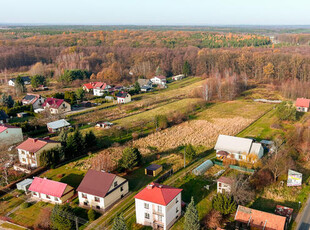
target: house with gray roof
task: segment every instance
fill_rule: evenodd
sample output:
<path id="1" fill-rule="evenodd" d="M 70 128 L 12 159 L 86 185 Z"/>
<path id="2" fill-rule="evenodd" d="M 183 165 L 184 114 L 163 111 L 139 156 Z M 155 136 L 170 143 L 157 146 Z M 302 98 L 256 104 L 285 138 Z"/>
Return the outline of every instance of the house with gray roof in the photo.
<path id="1" fill-rule="evenodd" d="M 264 152 L 264 150 L 262 144 L 260 143 L 255 142 L 253 139 L 237 137 L 225 135 L 219 135 L 216 144 L 214 148 L 216 151 L 217 158 L 223 159 L 227 157 L 227 158 L 231 158 L 239 161 L 240 160 L 248 160 L 249 155 L 254 153 L 257 157 L 257 159 L 259 159 L 263 156 Z"/>
<path id="2" fill-rule="evenodd" d="M 62 129 L 71 127 L 71 124 L 64 119 L 60 119 L 62 120 L 58 120 L 53 122 L 47 123 L 47 127 L 49 132 L 54 133 L 60 131 Z"/>

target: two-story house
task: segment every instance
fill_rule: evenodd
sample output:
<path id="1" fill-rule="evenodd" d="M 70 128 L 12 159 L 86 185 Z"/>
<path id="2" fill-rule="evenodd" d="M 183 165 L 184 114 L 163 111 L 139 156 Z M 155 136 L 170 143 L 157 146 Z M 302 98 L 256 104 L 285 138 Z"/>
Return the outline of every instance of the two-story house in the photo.
<path id="1" fill-rule="evenodd" d="M 31 197 L 35 199 L 47 202 L 49 202 L 57 204 L 62 204 L 64 203 L 74 195 L 74 191 L 73 187 L 61 182 L 50 180 L 45 178 L 35 177 L 30 186 L 28 190 L 29 191 L 31 192 Z"/>
<path id="2" fill-rule="evenodd" d="M 161 229 L 165 230 L 170 228 L 181 216 L 181 193 L 182 189 L 172 187 L 155 183 L 152 182 L 135 196 L 135 200 L 136 222 L 143 225 L 151 226 L 155 229 Z"/>
<path id="3" fill-rule="evenodd" d="M 129 93 L 121 91 L 122 92 L 118 92 L 115 96 L 117 97 L 117 102 L 118 104 L 122 104 L 129 103 L 131 100 L 131 95 Z"/>
<path id="4" fill-rule="evenodd" d="M 41 108 L 45 100 L 45 98 L 40 95 L 36 94 L 30 94 L 28 93 L 22 100 L 22 104 L 25 105 L 33 104 L 32 105 L 34 110 L 35 109 Z"/>
<path id="5" fill-rule="evenodd" d="M 94 208 L 99 211 L 103 211 L 105 210 L 122 198 L 127 194 L 129 190 L 128 181 L 125 179 L 114 174 L 109 173 L 102 171 L 98 171 L 91 169 L 88 171 L 77 189 L 78 193 L 79 201 L 80 206 L 88 208 Z"/>
<path id="6" fill-rule="evenodd" d="M 160 86 L 164 86 L 165 88 L 167 81 L 167 80 L 165 76 L 156 76 L 150 79 L 152 82 L 152 83 Z"/>
<path id="7" fill-rule="evenodd" d="M 216 151 L 216 157 L 222 159 L 226 157 L 229 158 L 239 161 L 241 160 L 246 161 L 253 163 L 262 157 L 264 153 L 264 149 L 261 143 L 258 143 L 253 140 L 254 139 L 237 137 L 225 135 L 219 135 L 216 144 L 214 148 Z"/>
<path id="8" fill-rule="evenodd" d="M 6 124 L 0 124 L 0 145 L 10 145 L 18 143 L 23 141 L 23 138 L 22 129 L 18 127 L 13 126 Z"/>
<path id="9" fill-rule="evenodd" d="M 47 139 L 37 138 L 28 138 L 27 140 L 23 142 L 15 148 L 19 151 L 18 152 L 19 162 L 23 165 L 31 168 L 35 168 L 40 166 L 40 155 L 43 151 L 52 149 L 61 146 L 61 143 L 59 142 Z"/>
<path id="10" fill-rule="evenodd" d="M 226 177 L 222 177 L 224 176 L 220 177 L 217 181 L 217 193 L 227 193 L 227 194 L 231 192 L 231 189 L 234 181 L 233 180 L 233 179 Z"/>
<path id="11" fill-rule="evenodd" d="M 46 98 L 46 99 L 42 106 L 43 107 L 45 111 L 49 111 L 52 114 L 58 114 L 66 112 L 71 111 L 71 105 L 62 99 L 52 98 Z"/>

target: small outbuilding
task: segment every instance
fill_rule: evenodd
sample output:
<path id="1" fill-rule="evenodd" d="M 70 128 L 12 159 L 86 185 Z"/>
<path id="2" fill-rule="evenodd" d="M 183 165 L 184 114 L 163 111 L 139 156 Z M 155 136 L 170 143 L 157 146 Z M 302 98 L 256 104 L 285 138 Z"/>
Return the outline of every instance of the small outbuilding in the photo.
<path id="1" fill-rule="evenodd" d="M 82 103 L 81 101 L 81 106 L 84 107 L 92 107 L 92 103 L 89 101 L 83 101 Z"/>
<path id="2" fill-rule="evenodd" d="M 145 168 L 145 175 L 149 175 L 155 177 L 161 172 L 163 168 L 162 165 L 152 164 L 150 165 L 149 166 Z"/>
<path id="3" fill-rule="evenodd" d="M 33 179 L 30 179 L 28 178 L 16 184 L 18 190 L 26 191 L 24 192 L 27 194 L 29 192 L 28 189 L 32 183 L 33 181 Z"/>
<path id="4" fill-rule="evenodd" d="M 103 128 L 107 129 L 112 127 L 114 124 L 110 122 L 99 122 L 101 123 L 97 123 L 95 127 L 98 128 Z"/>
<path id="5" fill-rule="evenodd" d="M 65 120 L 66 119 L 60 119 L 62 120 L 58 120 L 53 122 L 47 123 L 47 128 L 50 133 L 54 133 L 60 131 L 62 129 L 70 128 L 71 127 L 70 123 Z"/>
<path id="6" fill-rule="evenodd" d="M 17 117 L 21 118 L 29 116 L 28 115 L 28 113 L 24 112 L 19 112 L 21 113 L 17 113 Z"/>

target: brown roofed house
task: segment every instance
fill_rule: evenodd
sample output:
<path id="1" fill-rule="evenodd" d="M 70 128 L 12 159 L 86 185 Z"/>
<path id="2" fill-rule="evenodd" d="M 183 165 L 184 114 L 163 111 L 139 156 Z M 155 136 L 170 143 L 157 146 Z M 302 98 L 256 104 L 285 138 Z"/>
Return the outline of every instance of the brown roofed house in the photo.
<path id="1" fill-rule="evenodd" d="M 275 230 L 282 230 L 286 229 L 286 217 L 281 216 L 261 211 L 249 208 L 239 205 L 235 216 L 236 225 L 236 229 L 254 229 Z"/>
<path id="2" fill-rule="evenodd" d="M 98 171 L 91 169 L 86 173 L 83 179 L 78 188 L 77 188 L 80 206 L 94 208 L 99 211 L 103 211 L 125 196 L 128 192 L 128 181 L 125 179 L 114 174 L 102 171 Z"/>
<path id="3" fill-rule="evenodd" d="M 230 178 L 226 177 L 222 177 L 224 176 L 220 177 L 217 181 L 217 193 L 221 193 L 226 192 L 224 193 L 229 193 L 231 192 L 231 188 L 234 182 L 234 180 Z"/>

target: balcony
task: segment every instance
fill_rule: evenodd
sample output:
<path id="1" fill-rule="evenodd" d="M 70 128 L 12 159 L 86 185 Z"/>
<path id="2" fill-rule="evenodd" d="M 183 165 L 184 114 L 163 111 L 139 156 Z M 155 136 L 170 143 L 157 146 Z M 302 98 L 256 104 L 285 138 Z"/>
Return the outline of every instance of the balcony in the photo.
<path id="1" fill-rule="evenodd" d="M 153 214 L 157 215 L 164 216 L 164 215 L 165 214 L 160 211 L 153 209 Z"/>
<path id="2" fill-rule="evenodd" d="M 153 227 L 152 225 L 153 229 L 164 229 L 164 223 L 160 221 L 154 220 L 153 223 Z"/>

